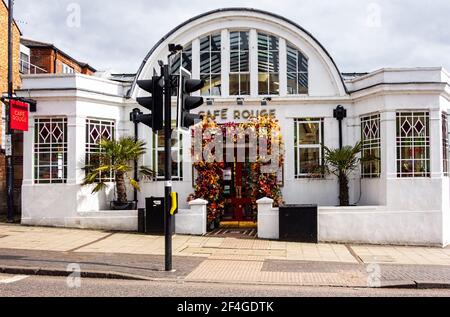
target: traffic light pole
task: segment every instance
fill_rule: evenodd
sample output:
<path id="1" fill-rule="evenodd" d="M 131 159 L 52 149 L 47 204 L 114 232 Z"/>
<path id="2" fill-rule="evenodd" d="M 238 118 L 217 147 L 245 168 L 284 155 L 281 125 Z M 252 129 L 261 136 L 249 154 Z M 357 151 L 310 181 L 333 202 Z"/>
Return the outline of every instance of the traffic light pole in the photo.
<path id="1" fill-rule="evenodd" d="M 6 141 L 7 145 L 6 160 L 6 176 L 7 198 L 7 216 L 8 222 L 14 222 L 14 213 L 13 182 L 14 178 L 13 171 L 13 161 L 12 132 L 10 128 L 10 102 L 13 95 L 13 33 L 12 35 L 13 27 L 13 0 L 9 0 L 8 3 L 8 102 L 5 107 L 6 113 Z"/>
<path id="2" fill-rule="evenodd" d="M 172 138 L 172 132 L 171 103 L 172 87 L 169 68 L 169 65 L 164 65 L 163 68 L 165 91 L 164 111 L 165 119 L 164 131 L 165 135 L 165 208 L 164 212 L 165 218 L 165 271 L 172 271 L 172 216 L 170 212 L 171 207 L 172 179 L 172 159 L 171 155 L 172 153 L 171 149 L 172 143 L 171 136 Z"/>
<path id="3" fill-rule="evenodd" d="M 135 122 L 134 123 L 134 130 L 135 142 L 137 143 L 139 140 L 139 123 Z M 138 165 L 138 160 L 135 160 L 134 163 L 134 179 L 137 180 L 138 180 L 139 176 Z M 135 188 L 134 187 L 133 197 L 136 204 L 137 207 L 138 201 L 138 190 Z"/>

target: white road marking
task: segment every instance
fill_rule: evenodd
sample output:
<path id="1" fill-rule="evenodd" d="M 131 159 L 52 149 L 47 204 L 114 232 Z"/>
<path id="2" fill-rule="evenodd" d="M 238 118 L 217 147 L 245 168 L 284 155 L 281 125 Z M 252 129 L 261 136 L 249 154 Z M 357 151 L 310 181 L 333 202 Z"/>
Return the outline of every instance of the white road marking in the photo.
<path id="1" fill-rule="evenodd" d="M 16 276 L 9 278 L 2 278 L 0 275 L 0 284 L 10 284 L 18 282 L 25 279 L 29 277 L 30 276 L 22 275 L 16 275 Z"/>

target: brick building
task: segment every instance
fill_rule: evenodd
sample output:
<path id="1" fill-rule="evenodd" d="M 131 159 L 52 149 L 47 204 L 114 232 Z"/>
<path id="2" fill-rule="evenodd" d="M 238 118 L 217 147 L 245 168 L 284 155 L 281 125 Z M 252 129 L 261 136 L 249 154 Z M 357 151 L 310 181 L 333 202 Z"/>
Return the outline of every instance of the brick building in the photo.
<path id="1" fill-rule="evenodd" d="M 22 38 L 20 43 L 30 49 L 29 61 L 26 60 L 27 56 L 22 54 L 22 64 L 25 65 L 28 63 L 29 67 L 23 67 L 25 71 L 31 74 L 42 73 L 50 73 L 54 74 L 67 73 L 79 73 L 88 75 L 92 75 L 97 71 L 88 64 L 80 62 L 51 44 Z"/>
<path id="2" fill-rule="evenodd" d="M 5 93 L 8 89 L 8 12 L 8 8 L 3 0 L 0 3 L 0 93 Z M 1 117 L 0 124 L 0 198 L 0 214 L 4 212 L 5 208 L 5 189 L 6 185 L 5 180 L 5 155 L 4 157 L 5 143 L 4 129 L 5 120 L 4 105 L 1 103 L 0 112 Z M 14 88 L 19 88 L 21 81 L 19 69 L 20 49 L 20 39 L 21 33 L 17 25 L 14 22 L 13 34 L 14 50 L 13 48 L 14 78 Z"/>

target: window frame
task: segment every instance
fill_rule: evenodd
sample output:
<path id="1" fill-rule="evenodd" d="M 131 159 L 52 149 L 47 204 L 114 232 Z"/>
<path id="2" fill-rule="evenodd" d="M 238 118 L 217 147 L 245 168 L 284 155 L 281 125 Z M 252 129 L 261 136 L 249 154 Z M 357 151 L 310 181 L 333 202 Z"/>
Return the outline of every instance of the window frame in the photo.
<path id="1" fill-rule="evenodd" d="M 281 93 L 280 70 L 280 37 L 269 33 L 257 32 L 257 45 L 258 67 L 258 73 L 257 71 L 258 81 L 257 83 L 258 87 L 258 96 L 279 96 Z M 261 36 L 267 37 L 267 51 L 264 52 L 267 54 L 267 69 L 264 73 L 260 70 L 262 59 L 259 40 Z M 278 93 L 272 93 L 271 84 L 271 76 L 278 76 Z M 260 76 L 268 75 L 267 84 L 267 88 L 265 93 L 261 93 L 261 89 L 260 85 L 263 81 L 260 81 Z M 274 66 L 277 71 L 270 71 L 270 59 L 273 53 L 276 53 L 277 58 L 274 58 Z M 277 42 L 278 49 L 270 49 L 271 38 L 275 38 Z"/>
<path id="2" fill-rule="evenodd" d="M 63 62 L 61 62 L 62 64 L 62 73 L 65 74 L 73 74 L 75 73 L 75 69 L 72 67 Z"/>
<path id="3" fill-rule="evenodd" d="M 251 67 L 250 63 L 251 59 L 250 31 L 251 30 L 230 30 L 228 36 L 229 34 L 229 53 L 230 57 L 229 62 L 229 95 L 235 97 L 242 97 L 242 96 L 246 97 L 251 95 Z M 239 90 L 238 94 L 232 94 L 231 91 L 232 76 L 238 75 L 238 90 Z M 239 71 L 234 73 L 231 69 L 232 61 L 232 54 L 237 52 L 238 56 L 238 67 Z M 231 48 L 231 38 L 233 33 L 239 33 L 238 48 L 237 50 Z M 241 61 L 241 57 L 242 53 L 247 53 L 248 61 L 248 66 L 247 64 L 248 71 L 242 71 L 241 68 L 242 65 Z M 248 75 L 248 94 L 242 94 L 242 76 Z M 248 46 L 247 50 L 241 50 L 241 39 L 242 33 L 245 33 L 247 38 Z"/>
<path id="4" fill-rule="evenodd" d="M 363 160 L 361 162 L 361 179 L 376 179 L 381 177 L 381 117 L 380 113 L 374 113 L 372 114 L 368 114 L 360 117 L 361 131 L 361 155 L 364 160 L 364 152 L 367 150 L 371 152 L 378 150 L 380 157 L 377 163 L 378 173 L 372 171 L 372 166 L 370 173 L 365 173 L 365 164 L 370 163 Z M 373 129 L 374 122 L 377 126 L 377 131 L 376 133 L 372 130 L 368 133 L 376 136 L 373 138 L 366 138 L 364 130 L 366 126 L 363 124 L 367 123 L 369 129 Z"/>
<path id="5" fill-rule="evenodd" d="M 86 127 L 85 150 L 85 156 L 86 176 L 89 172 L 88 167 L 89 169 L 90 161 L 92 156 L 101 153 L 98 143 L 104 138 L 96 138 L 98 139 L 95 143 L 91 143 L 91 132 L 90 127 L 96 125 L 100 126 L 99 136 L 103 136 L 103 128 L 111 128 L 110 135 L 111 136 L 109 140 L 112 141 L 116 140 L 116 135 L 117 131 L 116 124 L 116 120 L 112 119 L 102 118 L 92 118 L 90 117 L 86 119 Z M 109 171 L 109 177 L 103 177 L 101 172 L 97 181 L 108 182 L 114 182 L 115 178 L 113 173 Z"/>
<path id="6" fill-rule="evenodd" d="M 171 60 L 172 75 L 179 75 L 180 67 L 182 66 L 190 72 L 192 73 L 193 51 L 192 42 L 184 46 L 183 45 L 183 50 L 178 54 L 175 55 Z"/>
<path id="7" fill-rule="evenodd" d="M 222 72 L 223 68 L 222 61 L 222 53 L 223 45 L 220 31 L 219 33 L 215 33 L 209 34 L 200 38 L 200 49 L 199 53 L 200 59 L 200 65 L 199 69 L 200 79 L 205 79 L 205 87 L 200 91 L 201 96 L 210 97 L 218 97 L 222 96 Z M 209 54 L 209 73 L 202 72 L 202 54 Z M 218 54 L 219 56 L 220 68 L 218 72 L 212 72 L 212 56 Z M 220 37 L 220 46 L 217 50 L 213 50 L 212 45 L 212 41 L 213 37 Z M 207 50 L 202 50 L 201 44 L 205 38 L 209 38 L 209 44 Z M 220 85 L 217 87 L 212 85 L 212 77 L 220 77 Z M 218 94 L 213 94 L 216 88 L 219 90 Z M 206 86 L 209 84 L 209 87 Z"/>
<path id="8" fill-rule="evenodd" d="M 158 161 L 160 152 L 165 152 L 165 144 L 159 145 L 159 134 L 165 131 L 159 131 L 153 135 L 153 142 L 152 146 L 153 156 L 153 169 L 155 173 L 155 178 L 154 176 L 155 181 L 165 181 L 165 175 L 160 175 L 158 169 L 159 165 Z M 172 146 L 171 149 L 172 149 L 171 154 L 172 156 L 172 152 L 177 151 L 178 157 L 181 158 L 178 162 L 172 162 L 177 164 L 177 175 L 172 175 L 172 181 L 177 181 L 182 182 L 184 178 L 183 161 L 183 153 L 184 149 L 183 144 L 183 133 L 178 133 L 179 137 L 177 141 L 178 147 Z M 172 126 L 175 128 L 176 122 L 172 122 Z"/>
<path id="9" fill-rule="evenodd" d="M 61 116 L 57 116 L 53 117 L 34 117 L 34 129 L 35 129 L 33 149 L 33 183 L 36 185 L 63 184 L 67 184 L 68 166 L 68 121 L 67 117 Z M 59 145 L 63 149 L 61 152 L 63 163 L 61 168 L 58 162 L 58 171 L 62 169 L 62 176 L 56 180 L 52 177 L 52 171 L 55 166 L 53 158 L 52 159 L 53 154 L 60 154 L 59 151 L 55 151 L 54 148 Z M 54 124 L 62 125 L 62 142 L 53 142 Z M 50 123 L 50 132 L 48 128 L 47 130 L 49 133 L 47 137 L 50 141 L 48 144 L 48 142 L 40 143 L 40 139 L 42 130 L 41 124 L 43 125 L 47 123 Z M 39 171 L 43 168 L 49 168 L 49 178 L 39 178 Z M 45 155 L 49 154 L 49 163 L 41 165 L 40 162 L 40 155 Z"/>
<path id="10" fill-rule="evenodd" d="M 309 59 L 307 55 L 303 53 L 303 52 L 290 42 L 286 42 L 286 92 L 288 96 L 305 96 L 309 95 Z M 290 72 L 288 63 L 289 59 L 289 52 L 290 48 L 296 52 L 296 72 Z M 295 75 L 296 79 L 296 93 L 289 93 L 289 75 Z M 306 93 L 299 93 L 300 90 L 299 77 L 301 74 L 306 75 Z M 299 60 L 300 54 L 306 61 L 306 71 L 299 70 Z"/>
<path id="11" fill-rule="evenodd" d="M 319 167 L 324 165 L 324 159 L 325 155 L 324 150 L 324 146 L 325 132 L 324 134 L 325 126 L 325 118 L 294 118 L 294 153 L 295 175 L 295 179 L 300 179 L 315 178 L 320 179 L 324 177 L 324 175 L 314 177 L 310 174 L 304 174 L 300 173 L 301 169 L 301 158 L 300 151 L 303 149 L 312 149 L 319 150 Z M 322 143 L 314 144 L 300 144 L 300 126 L 305 123 L 309 123 L 318 124 L 319 128 L 319 141 Z"/>
<path id="12" fill-rule="evenodd" d="M 20 73 L 25 74 L 29 74 L 31 73 L 30 64 L 30 55 L 27 54 L 23 52 L 20 52 Z M 25 60 L 24 58 L 25 56 Z"/>
<path id="13" fill-rule="evenodd" d="M 430 131 L 431 127 L 430 122 L 430 112 L 426 110 L 420 110 L 402 111 L 404 110 L 396 112 L 396 149 L 397 155 L 396 159 L 397 171 L 397 178 L 431 178 L 431 140 Z M 414 123 L 415 119 L 420 118 L 425 119 L 423 130 L 427 134 L 424 136 L 416 136 L 413 134 L 410 136 L 402 136 L 403 125 L 401 120 L 404 118 L 409 118 L 413 120 L 412 123 Z M 426 159 L 415 159 L 415 153 L 418 147 L 425 149 Z M 410 173 L 402 171 L 402 164 L 406 162 L 412 162 L 412 172 Z M 422 162 L 426 164 L 425 166 L 427 170 L 423 172 L 416 172 L 416 162 Z M 412 158 L 408 159 L 404 159 L 401 151 L 408 148 L 411 153 Z M 408 122 L 411 126 L 410 131 L 415 129 L 415 125 Z M 410 138 L 412 145 L 408 146 L 406 143 Z M 419 140 L 423 138 L 423 141 Z"/>

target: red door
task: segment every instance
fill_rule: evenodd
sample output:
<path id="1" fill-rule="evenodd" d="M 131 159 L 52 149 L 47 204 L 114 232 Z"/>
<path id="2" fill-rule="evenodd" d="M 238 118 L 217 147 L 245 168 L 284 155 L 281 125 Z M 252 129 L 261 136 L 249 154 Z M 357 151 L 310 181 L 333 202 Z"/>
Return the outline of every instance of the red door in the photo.
<path id="1" fill-rule="evenodd" d="M 244 163 L 235 163 L 235 168 L 234 191 L 234 195 L 231 199 L 231 203 L 233 207 L 234 211 L 234 221 L 240 221 L 249 220 L 251 219 L 246 219 L 246 215 L 245 211 L 252 202 L 251 198 L 246 195 L 247 191 L 246 189 L 247 183 L 244 183 L 246 178 L 244 175 Z"/>

